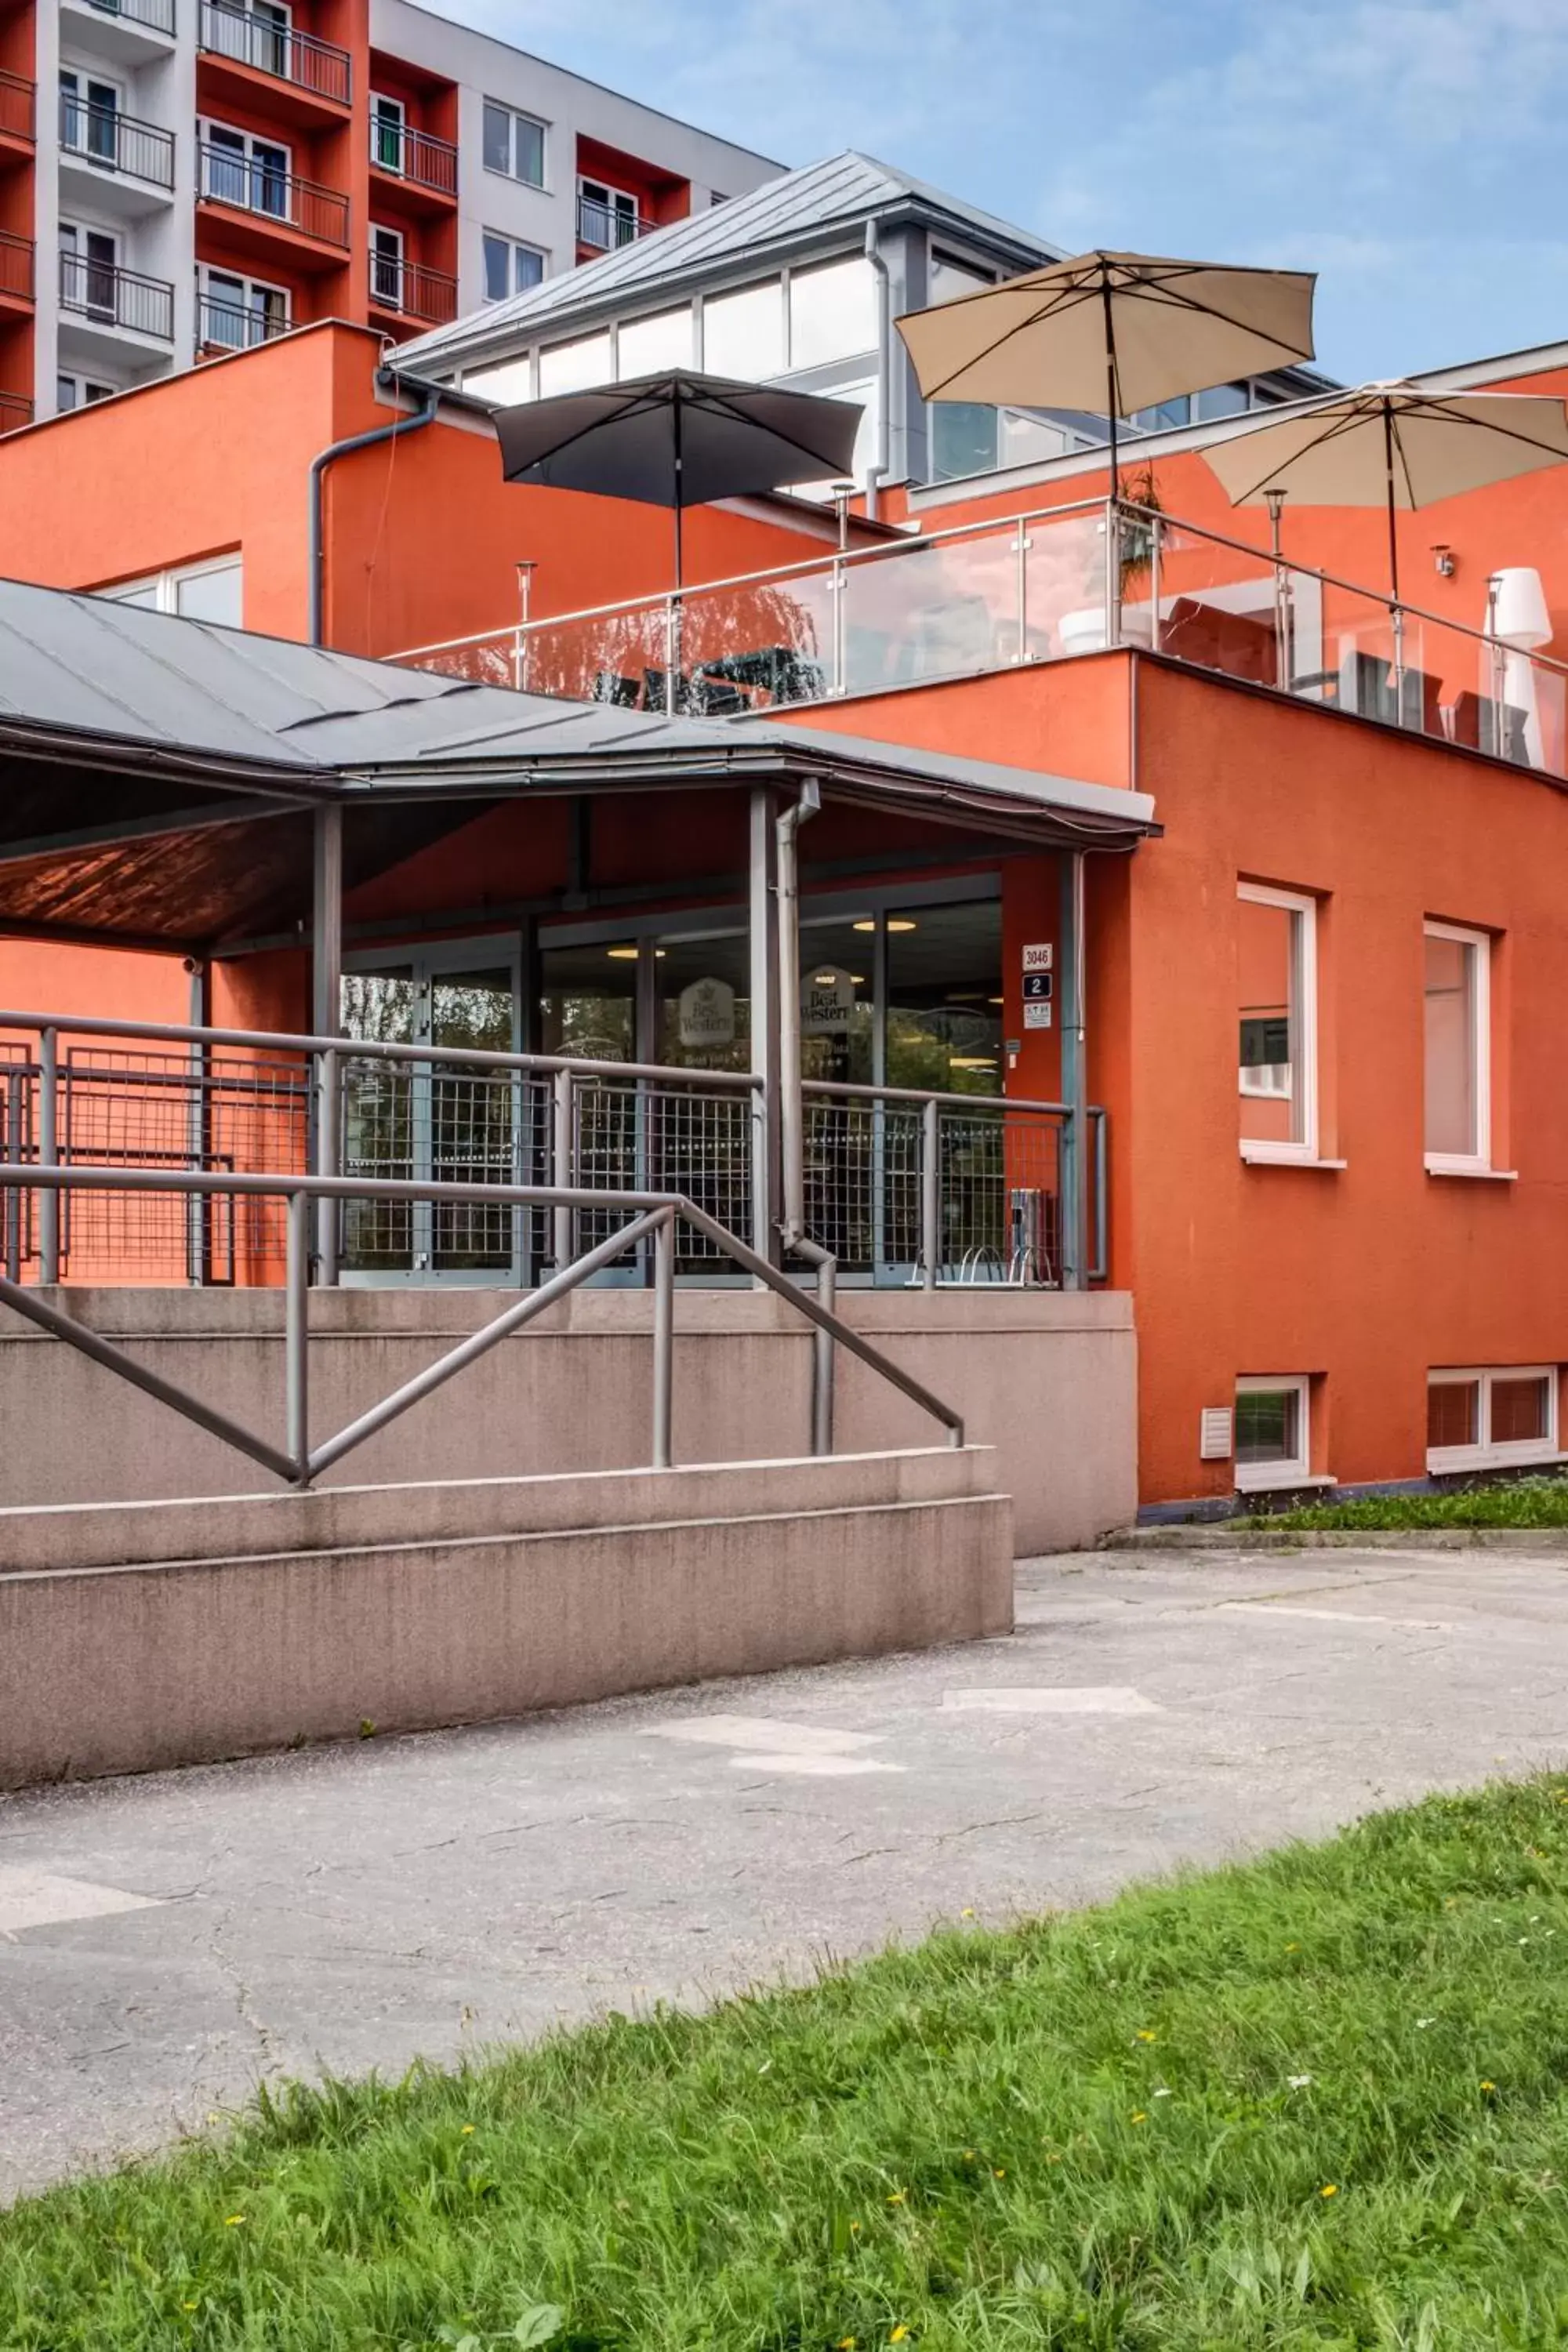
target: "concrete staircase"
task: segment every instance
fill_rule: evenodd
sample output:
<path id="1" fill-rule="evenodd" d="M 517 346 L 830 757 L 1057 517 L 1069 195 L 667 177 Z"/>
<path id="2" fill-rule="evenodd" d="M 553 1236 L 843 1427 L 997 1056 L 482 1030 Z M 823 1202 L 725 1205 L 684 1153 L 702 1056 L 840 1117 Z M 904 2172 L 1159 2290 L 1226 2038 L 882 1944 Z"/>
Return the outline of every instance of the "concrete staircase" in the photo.
<path id="1" fill-rule="evenodd" d="M 969 1446 L 710 1466 L 333 1487 L 318 1491 L 0 1509 L 0 1788 L 213 1760 L 310 1741 L 483 1721 L 672 1684 L 970 1639 L 1009 1630 L 1012 1612 L 1013 1503 L 997 1490 L 992 1450 Z"/>

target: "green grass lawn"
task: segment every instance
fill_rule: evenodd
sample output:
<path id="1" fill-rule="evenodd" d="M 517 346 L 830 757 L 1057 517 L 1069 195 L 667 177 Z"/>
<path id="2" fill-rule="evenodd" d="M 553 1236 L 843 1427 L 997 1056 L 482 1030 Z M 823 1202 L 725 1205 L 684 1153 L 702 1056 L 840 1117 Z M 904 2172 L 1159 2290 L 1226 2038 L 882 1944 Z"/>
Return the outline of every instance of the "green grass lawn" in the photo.
<path id="1" fill-rule="evenodd" d="M 1435 1495 L 1386 1495 L 1298 1508 L 1234 1522 L 1237 1526 L 1288 1530 L 1471 1528 L 1568 1528 L 1568 1478 L 1553 1476 L 1506 1480 Z"/>
<path id="2" fill-rule="evenodd" d="M 1377 1815 L 1339 1839 L 1001 1935 L 961 1926 L 912 1950 L 702 2016 L 612 2021 L 465 2073 L 278 2095 L 217 2144 L 58 2191 L 0 2217 L 0 2343 L 10 2352 L 148 2352 L 188 2346 L 279 2352 L 528 2343 L 662 2352 L 833 2352 L 833 2347 L 1095 2347 L 1111 2352 L 1373 2347 L 1414 2352 L 1568 2343 L 1568 1777 Z"/>

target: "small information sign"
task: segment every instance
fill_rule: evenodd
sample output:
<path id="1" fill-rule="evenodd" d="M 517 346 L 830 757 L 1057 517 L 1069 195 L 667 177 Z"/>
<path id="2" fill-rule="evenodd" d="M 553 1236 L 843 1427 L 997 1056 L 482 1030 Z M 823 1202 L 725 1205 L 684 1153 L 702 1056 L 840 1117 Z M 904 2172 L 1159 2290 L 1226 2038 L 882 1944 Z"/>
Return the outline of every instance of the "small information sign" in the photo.
<path id="1" fill-rule="evenodd" d="M 1022 971 L 1026 975 L 1051 971 L 1054 966 L 1054 942 L 1025 944 L 1022 950 Z"/>
<path id="2" fill-rule="evenodd" d="M 1026 1030 L 1049 1029 L 1052 1025 L 1052 1004 L 1048 1002 L 1026 1001 L 1024 1005 L 1024 1025 Z"/>

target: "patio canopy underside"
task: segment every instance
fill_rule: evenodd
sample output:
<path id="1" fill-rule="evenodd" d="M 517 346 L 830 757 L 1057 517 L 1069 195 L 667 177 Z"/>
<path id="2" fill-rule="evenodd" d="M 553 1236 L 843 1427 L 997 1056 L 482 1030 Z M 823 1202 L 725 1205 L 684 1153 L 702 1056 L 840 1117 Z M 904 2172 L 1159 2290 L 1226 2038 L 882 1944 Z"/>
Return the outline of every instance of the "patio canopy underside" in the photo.
<path id="1" fill-rule="evenodd" d="M 304 934 L 311 916 L 316 812 L 342 806 L 343 888 L 350 893 L 499 805 L 621 795 L 655 796 L 701 790 L 734 795 L 763 785 L 785 798 L 815 782 L 823 799 L 882 812 L 905 834 L 911 819 L 964 842 L 958 857 L 1003 845 L 1127 851 L 1157 827 L 1146 795 L 1066 777 L 785 724 L 661 717 L 512 693 L 78 596 L 0 583 L 0 932 L 194 952 Z"/>

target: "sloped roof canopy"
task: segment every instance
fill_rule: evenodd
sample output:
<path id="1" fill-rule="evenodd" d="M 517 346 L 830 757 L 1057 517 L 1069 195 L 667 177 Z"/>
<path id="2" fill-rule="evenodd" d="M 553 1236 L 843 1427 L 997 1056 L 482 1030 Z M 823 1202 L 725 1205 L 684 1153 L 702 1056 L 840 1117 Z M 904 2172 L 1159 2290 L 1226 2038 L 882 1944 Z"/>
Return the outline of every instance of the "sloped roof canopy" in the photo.
<path id="1" fill-rule="evenodd" d="M 333 800 L 345 804 L 345 885 L 351 890 L 473 819 L 478 805 L 531 796 L 730 787 L 817 777 L 829 795 L 1028 844 L 1130 848 L 1154 825 L 1147 796 L 1066 778 L 770 721 L 674 718 L 534 697 L 83 596 L 0 581 L 0 931 L 186 950 L 298 929 L 309 912 L 313 809 Z"/>
<path id="2" fill-rule="evenodd" d="M 540 285 L 397 347 L 388 359 L 395 370 L 437 377 L 491 352 L 510 351 L 530 331 L 576 321 L 625 305 L 641 293 L 674 294 L 683 282 L 710 277 L 729 262 L 765 265 L 821 238 L 822 232 L 907 215 L 921 217 L 936 228 L 982 242 L 1025 270 L 1059 257 L 1061 248 L 859 152 L 850 151 L 783 175 L 752 191 L 633 240 L 590 263 L 542 280 Z"/>

